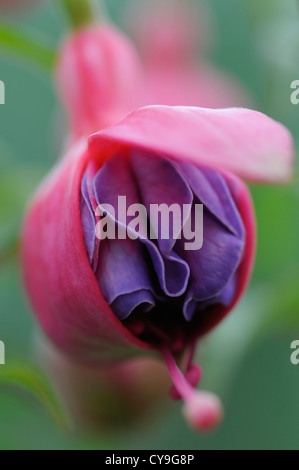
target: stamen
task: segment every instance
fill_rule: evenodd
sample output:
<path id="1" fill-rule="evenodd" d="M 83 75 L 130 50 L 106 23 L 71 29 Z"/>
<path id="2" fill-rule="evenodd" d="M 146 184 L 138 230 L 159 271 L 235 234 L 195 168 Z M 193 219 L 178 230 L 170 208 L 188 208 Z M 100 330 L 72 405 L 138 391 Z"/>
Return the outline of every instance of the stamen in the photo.
<path id="1" fill-rule="evenodd" d="M 198 384 L 201 378 L 202 372 L 199 366 L 194 364 L 189 366 L 189 369 L 187 369 L 184 375 L 186 379 L 193 388 L 195 388 Z M 182 399 L 181 395 L 178 391 L 174 385 L 169 392 L 172 399 L 177 400 Z"/>
<path id="2" fill-rule="evenodd" d="M 129 318 L 126 323 L 126 327 L 130 330 L 130 332 L 136 336 L 139 336 L 144 333 L 145 329 L 145 326 L 143 322 L 135 319 L 133 317 L 133 319 L 129 317 Z"/>
<path id="3" fill-rule="evenodd" d="M 185 370 L 188 371 L 192 366 L 192 362 L 194 357 L 197 344 L 197 340 L 192 339 L 190 346 L 188 349 L 185 361 Z"/>
<path id="4" fill-rule="evenodd" d="M 167 332 L 161 327 L 155 325 L 153 321 L 145 317 L 143 320 L 144 324 L 148 331 L 154 335 L 159 340 L 163 342 L 163 344 L 169 345 L 170 348 L 173 353 L 178 353 L 183 350 L 185 343 L 185 339 L 181 331 L 177 329 L 171 333 L 172 332 Z"/>
<path id="5" fill-rule="evenodd" d="M 169 335 L 164 331 L 152 323 L 150 320 L 146 319 L 145 318 L 144 323 L 145 325 L 151 333 L 155 334 L 154 335 L 165 343 L 169 343 L 171 339 Z"/>
<path id="6" fill-rule="evenodd" d="M 182 411 L 186 420 L 191 427 L 198 431 L 208 431 L 216 427 L 221 421 L 223 414 L 222 406 L 218 397 L 211 393 L 194 389 L 178 367 L 174 358 L 168 349 L 163 348 L 161 351 L 173 382 L 173 384 L 185 403 Z"/>

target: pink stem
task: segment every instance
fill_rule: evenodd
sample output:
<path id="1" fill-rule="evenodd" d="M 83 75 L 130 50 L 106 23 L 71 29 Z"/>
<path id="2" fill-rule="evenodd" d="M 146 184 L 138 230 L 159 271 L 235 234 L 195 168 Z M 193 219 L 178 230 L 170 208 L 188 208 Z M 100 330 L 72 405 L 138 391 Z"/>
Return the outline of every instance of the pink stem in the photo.
<path id="1" fill-rule="evenodd" d="M 183 374 L 178 367 L 172 355 L 168 349 L 162 348 L 161 352 L 164 358 L 166 365 L 168 369 L 174 385 L 177 390 L 185 401 L 187 401 L 193 396 L 195 392 L 193 387 L 188 382 Z"/>

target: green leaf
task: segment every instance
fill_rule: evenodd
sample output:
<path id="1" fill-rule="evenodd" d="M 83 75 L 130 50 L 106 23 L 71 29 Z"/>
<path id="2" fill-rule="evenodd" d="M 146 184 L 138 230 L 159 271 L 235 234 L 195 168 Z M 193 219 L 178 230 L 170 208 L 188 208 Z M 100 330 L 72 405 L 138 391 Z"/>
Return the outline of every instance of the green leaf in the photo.
<path id="1" fill-rule="evenodd" d="M 52 71 L 55 60 L 56 53 L 53 47 L 41 40 L 41 38 L 32 36 L 24 32 L 17 31 L 15 26 L 4 23 L 0 23 L 0 51 L 3 50 L 18 56 L 32 63 L 49 72 Z"/>
<path id="2" fill-rule="evenodd" d="M 59 428 L 64 429 L 70 428 L 69 421 L 63 409 L 55 395 L 47 379 L 41 371 L 37 367 L 30 363 L 24 361 L 20 362 L 16 361 L 10 363 L 5 365 L 0 366 L 0 387 L 8 387 L 14 390 L 22 391 L 42 404 Z"/>

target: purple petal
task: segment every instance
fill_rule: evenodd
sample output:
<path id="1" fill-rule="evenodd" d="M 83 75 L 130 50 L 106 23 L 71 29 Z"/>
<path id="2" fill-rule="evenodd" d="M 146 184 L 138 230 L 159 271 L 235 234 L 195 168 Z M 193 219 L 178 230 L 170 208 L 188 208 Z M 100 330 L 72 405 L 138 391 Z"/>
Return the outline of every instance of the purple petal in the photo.
<path id="1" fill-rule="evenodd" d="M 196 307 L 200 310 L 204 310 L 206 307 L 219 303 L 225 306 L 229 306 L 232 301 L 234 297 L 236 291 L 237 285 L 237 274 L 235 273 L 231 279 L 219 295 L 216 296 L 211 298 L 206 301 L 198 303 L 198 301 Z"/>
<path id="2" fill-rule="evenodd" d="M 134 292 L 120 296 L 113 301 L 110 306 L 119 319 L 122 321 L 129 317 L 133 311 L 137 310 L 142 313 L 147 313 L 154 308 L 155 304 L 155 300 L 153 296 L 150 291 L 144 290 L 139 290 L 141 291 Z"/>
<path id="3" fill-rule="evenodd" d="M 115 312 L 120 319 L 122 320 L 128 317 L 134 308 L 141 304 L 147 304 L 148 308 L 154 306 L 155 302 L 153 295 L 153 284 L 150 271 L 148 266 L 145 248 L 139 241 L 127 238 L 124 240 L 114 240 L 106 239 L 101 241 L 100 247 L 99 266 L 96 275 L 103 295 L 109 305 L 115 305 L 117 308 Z M 136 294 L 130 296 L 127 294 Z"/>
<path id="4" fill-rule="evenodd" d="M 234 235 L 223 227 L 215 217 L 205 210 L 204 215 L 203 227 L 204 227 L 203 245 L 201 249 L 196 251 L 185 251 L 184 256 L 190 267 L 191 272 L 190 283 L 186 296 L 184 306 L 184 314 L 186 319 L 190 320 L 196 309 L 194 301 L 199 302 L 205 301 L 219 295 L 229 282 L 239 265 L 242 258 L 244 246 L 244 240 Z M 183 241 L 179 241 L 179 245 L 181 250 Z"/>
<path id="5" fill-rule="evenodd" d="M 97 173 L 91 184 L 85 175 L 82 181 L 80 205 L 84 240 L 91 263 L 99 254 L 99 261 L 96 275 L 104 297 L 120 320 L 125 320 L 133 313 L 146 314 L 152 310 L 160 316 L 159 312 L 171 305 L 171 297 L 181 297 L 177 306 L 181 305 L 185 319 L 189 321 L 196 315 L 209 306 L 218 303 L 229 305 L 235 294 L 236 288 L 237 270 L 243 255 L 245 240 L 245 233 L 242 221 L 225 179 L 218 173 L 207 168 L 200 168 L 188 163 L 177 162 L 146 152 L 134 150 L 130 154 L 118 153 L 109 159 Z M 195 206 L 198 202 L 204 205 L 203 234 L 203 245 L 200 249 L 191 251 L 185 250 L 185 244 L 192 241 L 183 239 L 185 225 L 191 214 L 193 232 L 195 228 Z M 107 216 L 116 231 L 116 239 L 101 240 L 99 249 L 95 233 L 96 219 L 93 208 L 96 202 Z M 161 206 L 168 209 L 175 204 L 179 210 L 169 217 L 170 211 L 163 213 L 170 223 L 170 232 L 168 238 L 164 239 L 165 233 L 160 219 L 154 223 L 150 218 L 152 205 Z M 136 224 L 136 212 L 128 216 L 127 209 L 134 204 L 143 204 L 144 208 Z M 95 201 L 91 204 L 87 187 L 89 183 Z M 119 206 L 119 196 L 123 197 L 125 216 Z M 149 238 L 153 231 L 156 236 L 154 241 Z"/>
<path id="6" fill-rule="evenodd" d="M 202 204 L 227 228 L 233 233 L 240 236 L 244 236 L 244 229 L 242 221 L 228 187 L 223 177 L 218 173 L 212 170 L 205 168 L 199 168 L 192 164 L 184 162 L 185 163 L 175 163 L 178 169 L 188 182 L 194 193 Z"/>
<path id="7" fill-rule="evenodd" d="M 131 162 L 136 182 L 137 182 L 142 202 L 145 206 L 148 214 L 150 214 L 152 206 L 164 204 L 169 208 L 173 205 L 178 205 L 180 209 L 178 216 L 169 218 L 171 223 L 168 224 L 170 227 L 168 239 L 163 239 L 161 235 L 162 229 L 161 222 L 155 227 L 151 226 L 158 240 L 158 245 L 163 255 L 167 256 L 172 250 L 178 237 L 181 233 L 182 229 L 189 217 L 190 211 L 184 215 L 183 206 L 187 205 L 191 208 L 193 200 L 193 195 L 189 186 L 176 170 L 172 163 L 166 159 L 146 152 L 136 150 L 131 152 Z"/>
<path id="8" fill-rule="evenodd" d="M 95 215 L 90 202 L 87 187 L 87 174 L 85 173 L 82 180 L 81 187 L 80 208 L 81 220 L 83 229 L 83 233 L 84 241 L 90 263 L 92 264 L 93 257 L 95 246 L 95 229 L 96 225 L 95 220 Z"/>
<path id="9" fill-rule="evenodd" d="M 115 215 L 107 211 L 108 216 L 119 226 L 124 229 L 132 221 L 134 217 L 127 217 L 126 224 L 118 212 L 118 196 L 126 196 L 126 203 L 127 207 L 134 204 L 139 203 L 139 195 L 137 191 L 137 187 L 127 160 L 118 154 L 110 158 L 97 174 L 94 180 L 94 189 L 98 205 L 109 204 L 114 208 Z M 139 233 L 133 230 L 129 231 L 147 247 L 149 253 L 161 287 L 165 294 L 169 296 L 181 296 L 185 291 L 188 283 L 190 272 L 187 263 L 176 254 L 172 252 L 166 256 L 162 256 L 158 248 L 154 242 L 148 238 L 146 224 L 139 228 Z M 142 234 L 142 239 L 139 235 Z"/>

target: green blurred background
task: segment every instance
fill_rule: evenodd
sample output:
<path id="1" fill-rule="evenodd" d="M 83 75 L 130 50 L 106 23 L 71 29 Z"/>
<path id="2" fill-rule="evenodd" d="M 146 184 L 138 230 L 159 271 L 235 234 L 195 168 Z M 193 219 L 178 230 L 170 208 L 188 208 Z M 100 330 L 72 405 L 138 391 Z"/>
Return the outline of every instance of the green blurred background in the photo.
<path id="1" fill-rule="evenodd" d="M 213 435 L 202 437 L 187 429 L 180 412 L 180 404 L 171 403 L 156 415 L 150 416 L 143 424 L 121 431 L 103 432 L 91 437 L 79 432 L 66 434 L 57 428 L 46 407 L 22 386 L 13 387 L 1 378 L 1 372 L 17 359 L 21 365 L 24 360 L 35 360 L 32 346 L 35 328 L 22 289 L 17 258 L 17 240 L 25 204 L 33 190 L 58 157 L 63 140 L 63 122 L 50 76 L 0 50 L 0 78 L 6 84 L 6 104 L 0 107 L 0 338 L 6 345 L 6 366 L 0 366 L 0 449 L 267 449 L 299 449 L 299 366 L 290 364 L 291 342 L 299 338 L 299 193 L 298 180 L 286 187 L 252 187 L 257 214 L 259 235 L 257 260 L 250 288 L 237 310 L 202 343 L 201 356 L 204 372 L 203 386 L 218 392 L 225 403 L 226 415 L 223 425 Z M 290 103 L 290 83 L 299 78 L 298 66 L 299 34 L 299 9 L 295 0 L 209 0 L 209 4 L 217 32 L 214 50 L 211 54 L 211 60 L 239 78 L 250 90 L 257 108 L 288 126 L 299 144 L 299 107 Z M 55 46 L 68 26 L 57 1 L 38 1 L 36 6 L 5 19 Z M 121 25 L 127 5 L 127 0 L 108 0 L 110 16 Z"/>

